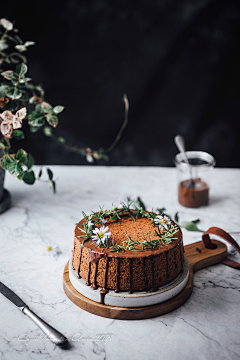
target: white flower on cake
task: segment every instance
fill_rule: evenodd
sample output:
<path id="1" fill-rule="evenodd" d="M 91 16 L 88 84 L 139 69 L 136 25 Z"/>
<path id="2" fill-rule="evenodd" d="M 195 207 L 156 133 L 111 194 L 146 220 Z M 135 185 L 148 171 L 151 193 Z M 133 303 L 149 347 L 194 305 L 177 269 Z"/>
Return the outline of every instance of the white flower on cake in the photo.
<path id="1" fill-rule="evenodd" d="M 95 224 L 91 221 L 88 221 L 88 227 L 93 226 Z"/>
<path id="2" fill-rule="evenodd" d="M 161 230 L 165 230 L 168 226 L 169 225 L 171 224 L 171 220 L 165 215 L 164 216 L 160 215 L 157 217 L 159 220 L 159 227 Z"/>
<path id="3" fill-rule="evenodd" d="M 107 238 L 111 236 L 111 232 L 108 232 L 109 228 L 108 225 L 107 227 L 95 228 L 93 231 L 94 234 L 96 234 L 92 236 L 92 240 L 96 241 L 98 245 L 99 244 L 102 243 L 104 244 Z"/>

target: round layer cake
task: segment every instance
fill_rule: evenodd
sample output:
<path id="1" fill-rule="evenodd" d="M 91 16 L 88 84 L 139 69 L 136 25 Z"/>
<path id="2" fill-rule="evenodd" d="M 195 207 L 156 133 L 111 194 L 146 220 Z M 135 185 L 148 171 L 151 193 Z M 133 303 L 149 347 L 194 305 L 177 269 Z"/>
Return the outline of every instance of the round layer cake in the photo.
<path id="1" fill-rule="evenodd" d="M 72 265 L 80 277 L 86 280 L 86 285 L 91 285 L 94 290 L 98 287 L 102 287 L 102 294 L 107 293 L 108 289 L 112 289 L 117 292 L 122 291 L 157 291 L 159 287 L 176 278 L 183 268 L 184 259 L 183 252 L 182 232 L 178 225 L 166 216 L 145 211 L 141 208 L 136 207 L 133 211 L 129 206 L 124 205 L 121 209 L 101 210 L 88 216 L 83 212 L 84 217 L 76 226 L 74 234 L 74 244 L 72 258 Z"/>

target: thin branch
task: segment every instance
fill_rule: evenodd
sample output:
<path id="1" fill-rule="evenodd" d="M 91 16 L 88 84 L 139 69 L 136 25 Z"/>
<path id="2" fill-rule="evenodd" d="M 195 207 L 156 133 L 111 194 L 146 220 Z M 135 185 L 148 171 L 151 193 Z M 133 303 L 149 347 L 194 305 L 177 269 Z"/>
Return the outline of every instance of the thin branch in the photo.
<path id="1" fill-rule="evenodd" d="M 129 103 L 126 94 L 124 94 L 123 97 L 124 104 L 125 106 L 124 121 L 115 139 L 111 145 L 110 145 L 108 149 L 105 150 L 105 152 L 111 152 L 116 145 L 120 139 L 125 128 L 128 122 L 128 121 Z"/>

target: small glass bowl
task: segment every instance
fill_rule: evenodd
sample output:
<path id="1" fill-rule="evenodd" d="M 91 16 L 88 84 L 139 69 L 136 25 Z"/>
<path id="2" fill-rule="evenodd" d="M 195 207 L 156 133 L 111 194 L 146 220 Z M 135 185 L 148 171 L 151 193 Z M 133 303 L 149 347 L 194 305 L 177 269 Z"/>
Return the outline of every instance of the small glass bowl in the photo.
<path id="1" fill-rule="evenodd" d="M 186 154 L 190 165 L 192 169 L 192 176 L 193 182 L 191 181 L 190 176 L 190 170 L 188 165 L 184 159 L 184 155 L 180 153 L 175 156 L 174 162 L 177 168 L 178 180 L 178 200 L 181 205 L 188 207 L 192 207 L 196 208 L 198 207 L 207 205 L 209 201 L 209 194 L 210 182 L 212 170 L 216 163 L 214 157 L 206 152 L 198 151 L 187 151 Z"/>

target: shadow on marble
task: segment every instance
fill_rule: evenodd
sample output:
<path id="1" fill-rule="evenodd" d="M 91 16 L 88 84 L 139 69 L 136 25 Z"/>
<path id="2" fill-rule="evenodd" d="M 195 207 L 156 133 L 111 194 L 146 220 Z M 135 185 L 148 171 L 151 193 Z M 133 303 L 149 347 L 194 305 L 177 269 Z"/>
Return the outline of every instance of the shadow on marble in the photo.
<path id="1" fill-rule="evenodd" d="M 208 206 L 214 205 L 218 203 L 220 203 L 225 201 L 230 197 L 228 196 L 223 194 L 222 196 L 213 196 L 215 195 L 211 196 L 210 194 L 210 200 Z"/>

